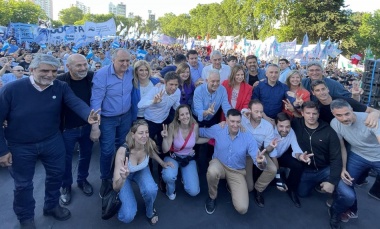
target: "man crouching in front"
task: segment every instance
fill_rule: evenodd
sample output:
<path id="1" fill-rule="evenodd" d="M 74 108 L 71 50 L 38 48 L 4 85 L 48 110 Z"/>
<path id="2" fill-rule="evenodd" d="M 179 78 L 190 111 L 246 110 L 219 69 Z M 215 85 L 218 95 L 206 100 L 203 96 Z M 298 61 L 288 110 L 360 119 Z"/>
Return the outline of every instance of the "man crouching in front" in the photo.
<path id="1" fill-rule="evenodd" d="M 231 191 L 233 206 L 240 214 L 244 214 L 248 211 L 249 199 L 247 184 L 245 178 L 246 155 L 249 154 L 257 167 L 262 170 L 266 168 L 266 162 L 264 154 L 265 150 L 261 152 L 258 149 L 256 142 L 248 132 L 241 132 L 240 129 L 242 117 L 240 111 L 231 108 L 227 113 L 226 125 L 222 127 L 218 124 L 208 128 L 199 128 L 199 137 L 211 138 L 215 138 L 215 144 L 213 158 L 210 162 L 207 173 L 207 177 L 209 197 L 207 199 L 205 203 L 205 209 L 208 214 L 213 214 L 216 207 L 216 203 L 218 184 L 220 179 L 226 179 Z"/>

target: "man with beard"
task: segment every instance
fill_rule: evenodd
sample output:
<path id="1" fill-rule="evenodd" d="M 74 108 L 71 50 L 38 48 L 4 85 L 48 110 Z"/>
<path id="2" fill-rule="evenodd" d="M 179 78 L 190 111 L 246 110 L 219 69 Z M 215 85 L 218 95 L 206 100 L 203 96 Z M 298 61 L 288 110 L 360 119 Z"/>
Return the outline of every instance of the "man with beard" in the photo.
<path id="1" fill-rule="evenodd" d="M 247 68 L 246 77 L 246 82 L 255 88 L 259 83 L 259 81 L 264 79 L 266 78 L 265 74 L 265 70 L 258 67 L 258 61 L 256 56 L 254 55 L 248 55 L 246 58 L 245 64 Z"/>
<path id="2" fill-rule="evenodd" d="M 77 181 L 78 186 L 86 196 L 91 196 L 93 193 L 93 188 L 87 180 L 92 151 L 93 143 L 90 138 L 91 129 L 91 125 L 85 122 L 68 107 L 64 106 L 61 119 L 61 126 L 66 152 L 66 163 L 61 192 L 60 201 L 63 205 L 68 205 L 71 201 L 71 186 L 73 182 L 72 171 L 72 158 L 76 143 L 79 143 L 79 150 L 80 148 Z M 88 105 L 90 105 L 92 80 L 94 73 L 88 71 L 88 66 L 86 58 L 80 54 L 73 54 L 68 57 L 66 65 L 69 70 L 69 72 L 59 75 L 56 79 L 66 82 L 73 91 L 76 96 L 82 100 Z"/>

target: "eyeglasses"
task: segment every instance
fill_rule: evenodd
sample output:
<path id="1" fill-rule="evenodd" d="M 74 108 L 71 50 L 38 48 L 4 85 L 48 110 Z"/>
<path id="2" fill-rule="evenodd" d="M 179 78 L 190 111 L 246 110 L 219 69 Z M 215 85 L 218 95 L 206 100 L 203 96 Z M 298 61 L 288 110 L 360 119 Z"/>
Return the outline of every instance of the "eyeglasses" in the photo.
<path id="1" fill-rule="evenodd" d="M 24 70 L 17 69 L 19 70 L 14 70 L 12 71 L 19 72 L 23 72 Z"/>
<path id="2" fill-rule="evenodd" d="M 102 66 L 95 66 L 96 68 L 100 68 Z"/>

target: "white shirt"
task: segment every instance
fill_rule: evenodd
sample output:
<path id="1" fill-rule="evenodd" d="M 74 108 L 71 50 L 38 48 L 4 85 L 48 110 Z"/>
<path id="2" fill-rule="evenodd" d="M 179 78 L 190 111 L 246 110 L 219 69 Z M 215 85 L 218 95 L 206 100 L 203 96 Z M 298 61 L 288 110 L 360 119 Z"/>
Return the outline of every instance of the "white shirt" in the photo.
<path id="1" fill-rule="evenodd" d="M 227 80 L 230 75 L 231 71 L 231 68 L 227 65 L 221 64 L 221 69 L 217 69 L 213 68 L 212 64 L 209 65 L 203 68 L 202 73 L 202 77 L 205 81 L 206 80 L 210 70 L 218 70 L 220 74 L 220 82 L 224 82 L 222 81 Z"/>
<path id="2" fill-rule="evenodd" d="M 151 83 L 150 79 L 148 85 L 144 87 L 140 85 L 140 98 L 142 98 L 147 94 L 148 94 L 150 90 L 152 90 L 154 86 L 152 82 Z M 141 108 L 142 109 L 138 109 L 137 117 L 144 117 L 144 115 L 145 109 Z"/>
<path id="3" fill-rule="evenodd" d="M 51 86 L 52 86 L 54 81 L 52 81 L 50 85 L 47 85 L 49 86 L 43 89 L 38 85 L 36 84 L 34 79 L 33 76 L 29 76 L 29 78 L 31 82 L 32 85 L 40 92 L 41 92 Z"/>
<path id="4" fill-rule="evenodd" d="M 168 117 L 170 109 L 172 106 L 175 110 L 180 104 L 181 91 L 178 88 L 172 95 L 168 95 L 165 89 L 165 85 L 163 84 L 158 87 L 153 87 L 145 96 L 141 98 L 140 102 L 138 104 L 139 109 L 145 108 L 144 116 L 146 120 L 151 121 L 155 123 L 161 123 Z M 153 103 L 155 95 L 159 94 L 164 89 L 164 93 L 162 97 L 162 101 L 158 103 L 154 104 Z"/>
<path id="5" fill-rule="evenodd" d="M 303 153 L 303 152 L 299 146 L 295 133 L 292 128 L 291 130 L 290 128 L 289 134 L 285 137 L 281 137 L 277 129 L 276 127 L 274 132 L 275 138 L 276 138 L 280 140 L 277 145 L 276 149 L 276 153 L 275 151 L 273 151 L 270 153 L 270 157 L 280 158 L 288 149 L 291 144 L 292 150 L 292 155 L 295 159 L 296 158 L 295 154 L 298 153 Z"/>

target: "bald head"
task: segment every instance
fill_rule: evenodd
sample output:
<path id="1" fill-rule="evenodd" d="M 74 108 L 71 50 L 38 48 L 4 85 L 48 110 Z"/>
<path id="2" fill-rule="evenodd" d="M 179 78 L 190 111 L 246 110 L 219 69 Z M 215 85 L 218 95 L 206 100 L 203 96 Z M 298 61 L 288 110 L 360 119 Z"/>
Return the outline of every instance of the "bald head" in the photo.
<path id="1" fill-rule="evenodd" d="M 88 72 L 88 64 L 86 59 L 83 55 L 79 54 L 73 54 L 68 57 L 66 65 L 69 70 L 71 77 L 74 80 L 80 80 L 86 77 Z"/>

